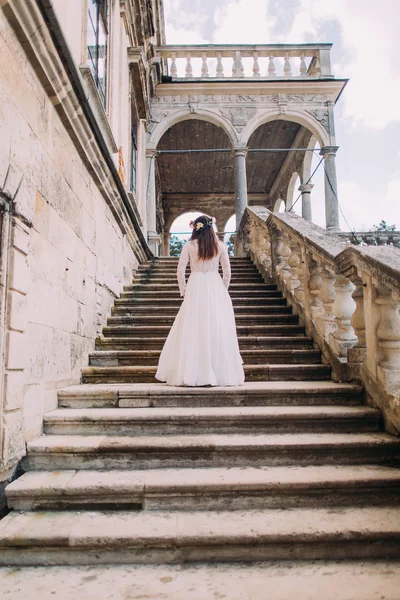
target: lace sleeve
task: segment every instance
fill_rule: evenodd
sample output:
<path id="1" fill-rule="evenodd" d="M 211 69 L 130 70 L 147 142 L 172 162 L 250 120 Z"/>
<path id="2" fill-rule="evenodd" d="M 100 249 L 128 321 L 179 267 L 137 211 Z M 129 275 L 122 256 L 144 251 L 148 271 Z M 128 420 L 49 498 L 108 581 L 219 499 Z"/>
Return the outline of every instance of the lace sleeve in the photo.
<path id="1" fill-rule="evenodd" d="M 189 257 L 188 243 L 184 244 L 178 263 L 177 272 L 177 276 L 180 293 L 181 297 L 183 297 L 185 293 L 186 287 L 186 278 L 185 274 L 187 263 L 188 265 Z"/>
<path id="2" fill-rule="evenodd" d="M 231 277 L 231 273 L 230 262 L 227 248 L 225 244 L 222 244 L 222 251 L 220 257 L 220 262 L 222 267 L 223 273 L 223 282 L 226 288 L 227 290 L 228 288 L 230 283 Z"/>

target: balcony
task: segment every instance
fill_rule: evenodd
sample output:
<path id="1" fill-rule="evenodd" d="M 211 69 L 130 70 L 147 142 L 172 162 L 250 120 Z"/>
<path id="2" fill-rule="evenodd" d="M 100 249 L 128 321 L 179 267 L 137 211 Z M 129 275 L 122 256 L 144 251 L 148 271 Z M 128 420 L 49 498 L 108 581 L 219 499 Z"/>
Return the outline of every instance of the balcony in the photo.
<path id="1" fill-rule="evenodd" d="M 162 75 L 170 81 L 191 80 L 210 80 L 240 79 L 251 80 L 311 80 L 332 79 L 330 57 L 331 43 L 324 44 L 274 45 L 181 45 L 177 46 L 169 45 L 160 46 L 156 48 L 156 57 L 162 61 Z"/>

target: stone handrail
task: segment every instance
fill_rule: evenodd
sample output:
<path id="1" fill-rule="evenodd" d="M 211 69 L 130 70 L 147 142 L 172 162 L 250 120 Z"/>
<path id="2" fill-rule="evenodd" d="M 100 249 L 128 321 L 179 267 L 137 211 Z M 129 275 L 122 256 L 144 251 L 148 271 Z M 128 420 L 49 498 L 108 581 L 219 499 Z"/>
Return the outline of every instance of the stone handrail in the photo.
<path id="1" fill-rule="evenodd" d="M 156 58 L 167 62 L 167 73 L 173 80 L 190 79 L 207 79 L 211 77 L 217 79 L 227 78 L 266 79 L 309 79 L 334 78 L 331 72 L 330 51 L 332 44 L 270 45 L 182 45 L 177 46 L 167 45 L 156 47 Z M 229 63 L 226 59 L 231 59 L 232 69 L 231 73 Z"/>
<path id="2" fill-rule="evenodd" d="M 237 254 L 250 256 L 267 281 L 274 278 L 303 325 L 320 347 L 325 361 L 332 365 L 332 373 L 335 380 L 360 381 L 366 390 L 366 399 L 368 403 L 381 409 L 387 430 L 395 435 L 400 433 L 400 249 L 389 246 L 374 247 L 349 245 L 337 235 L 330 233 L 292 213 L 274 214 L 262 207 L 247 208 L 241 222 L 236 241 Z"/>

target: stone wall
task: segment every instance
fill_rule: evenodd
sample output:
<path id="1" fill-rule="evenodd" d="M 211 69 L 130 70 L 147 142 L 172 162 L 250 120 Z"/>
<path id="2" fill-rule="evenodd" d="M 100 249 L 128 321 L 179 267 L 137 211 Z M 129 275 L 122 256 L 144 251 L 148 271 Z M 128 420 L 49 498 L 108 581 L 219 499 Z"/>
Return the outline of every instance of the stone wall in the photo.
<path id="1" fill-rule="evenodd" d="M 5 349 L 5 359 L 1 374 L 5 379 L 2 425 L 2 463 L 0 467 L 0 481 L 9 475 L 9 470 L 24 453 L 24 442 L 41 433 L 43 413 L 57 407 L 57 388 L 79 382 L 81 367 L 87 364 L 88 351 L 93 348 L 95 339 L 106 319 L 114 299 L 120 292 L 123 284 L 130 282 L 140 254 L 135 250 L 140 244 L 131 231 L 127 231 L 127 223 L 115 216 L 101 186 L 64 123 L 57 100 L 45 91 L 34 63 L 28 59 L 13 29 L 0 9 L 0 53 L 2 66 L 0 72 L 0 194 L 9 201 L 11 234 L 9 247 L 3 246 L 3 253 L 7 252 L 8 282 L 13 281 L 3 307 Z"/>

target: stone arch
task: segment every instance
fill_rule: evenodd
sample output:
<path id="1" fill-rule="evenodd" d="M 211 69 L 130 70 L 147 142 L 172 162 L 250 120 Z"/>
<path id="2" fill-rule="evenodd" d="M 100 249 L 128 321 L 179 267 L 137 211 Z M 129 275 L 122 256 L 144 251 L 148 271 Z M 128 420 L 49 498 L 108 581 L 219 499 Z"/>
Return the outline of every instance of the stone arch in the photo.
<path id="1" fill-rule="evenodd" d="M 301 184 L 306 184 L 310 177 L 311 173 L 312 165 L 314 154 L 315 153 L 310 151 L 305 153 L 303 164 L 300 175 Z M 310 149 L 314 149 L 318 141 L 314 135 L 313 135 L 310 140 L 307 147 Z"/>
<path id="2" fill-rule="evenodd" d="M 227 135 L 232 147 L 238 142 L 238 136 L 230 121 L 229 120 L 213 111 L 202 109 L 197 109 L 195 113 L 191 113 L 189 108 L 184 110 L 178 110 L 170 113 L 158 123 L 151 134 L 147 144 L 148 148 L 156 148 L 163 135 L 174 125 L 182 121 L 193 119 L 207 121 L 223 129 Z"/>
<path id="3" fill-rule="evenodd" d="M 286 210 L 285 206 L 285 201 L 280 196 L 275 202 L 273 209 L 273 213 L 285 212 L 280 210 L 282 205 L 285 209 Z"/>
<path id="4" fill-rule="evenodd" d="M 307 113 L 293 110 L 289 110 L 285 113 L 280 113 L 275 110 L 263 112 L 251 119 L 244 128 L 240 137 L 240 145 L 247 146 L 250 138 L 257 128 L 268 122 L 276 120 L 282 120 L 291 121 L 299 124 L 311 131 L 320 145 L 322 147 L 329 144 L 329 134 L 321 124 L 313 117 Z"/>
<path id="5" fill-rule="evenodd" d="M 290 178 L 286 194 L 285 209 L 287 212 L 291 208 L 295 199 L 294 196 L 295 189 L 297 180 L 299 179 L 301 185 L 301 178 L 300 174 L 296 171 L 295 170 Z"/>

